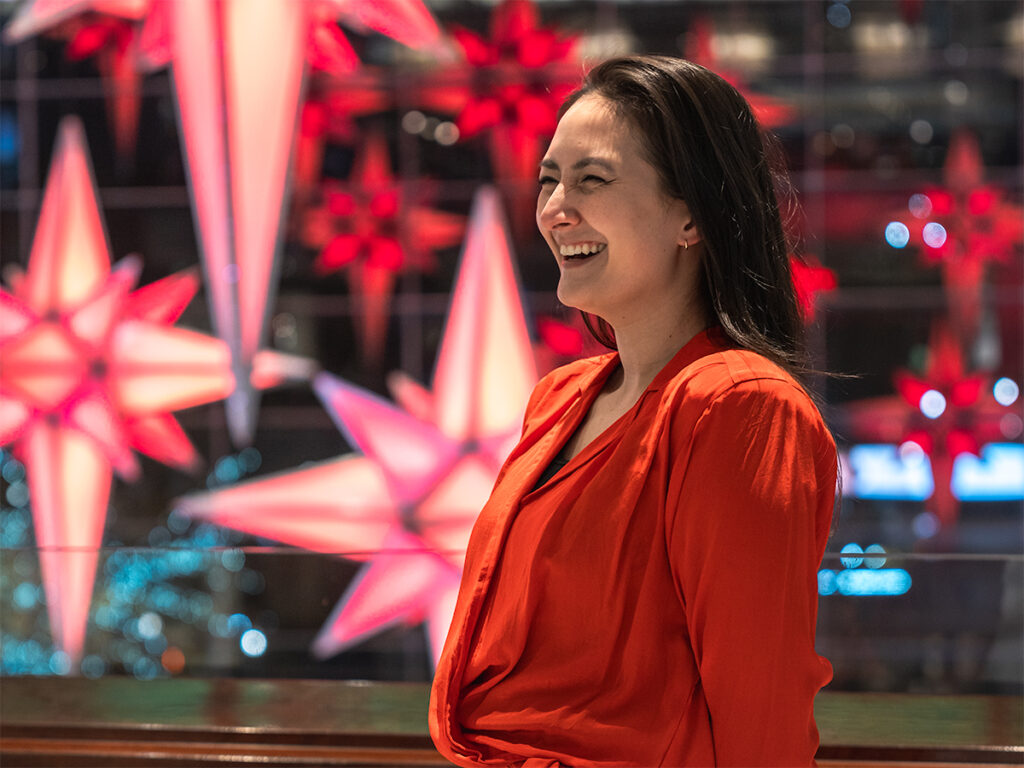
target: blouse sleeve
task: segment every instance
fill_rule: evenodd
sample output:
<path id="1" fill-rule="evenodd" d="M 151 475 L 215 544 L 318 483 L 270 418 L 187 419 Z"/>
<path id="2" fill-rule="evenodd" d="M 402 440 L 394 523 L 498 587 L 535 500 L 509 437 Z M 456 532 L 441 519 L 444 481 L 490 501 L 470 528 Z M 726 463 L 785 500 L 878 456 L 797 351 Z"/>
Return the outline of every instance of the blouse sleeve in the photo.
<path id="1" fill-rule="evenodd" d="M 791 382 L 764 379 L 740 383 L 715 398 L 694 427 L 690 450 L 676 458 L 670 478 L 666 535 L 677 590 L 684 605 L 692 647 L 710 717 L 717 766 L 811 766 L 819 738 L 813 719 L 813 696 L 832 677 L 829 663 L 814 653 L 814 638 L 817 604 L 817 572 L 823 552 L 833 505 L 836 467 L 834 445 L 815 407 L 801 390 Z"/>

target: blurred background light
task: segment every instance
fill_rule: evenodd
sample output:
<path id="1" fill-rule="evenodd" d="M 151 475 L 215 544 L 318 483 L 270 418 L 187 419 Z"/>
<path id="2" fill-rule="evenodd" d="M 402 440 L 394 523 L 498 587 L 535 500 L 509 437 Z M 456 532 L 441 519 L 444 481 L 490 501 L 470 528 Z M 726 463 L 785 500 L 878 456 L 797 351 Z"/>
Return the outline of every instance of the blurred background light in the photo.
<path id="1" fill-rule="evenodd" d="M 887 243 L 894 248 L 902 249 L 909 243 L 910 237 L 910 232 L 908 227 L 901 222 L 893 221 L 886 226 L 885 233 L 885 238 Z"/>
<path id="2" fill-rule="evenodd" d="M 240 639 L 240 648 L 245 655 L 251 657 L 258 657 L 263 655 L 267 649 L 267 639 L 263 632 L 256 629 L 250 629 L 243 633 Z"/>
<path id="3" fill-rule="evenodd" d="M 1000 405 L 1009 406 L 1016 402 L 1019 396 L 1019 387 L 1017 383 L 1008 377 L 1004 377 L 997 380 L 993 386 L 993 395 L 995 399 Z"/>
<path id="4" fill-rule="evenodd" d="M 923 227 L 922 234 L 922 238 L 927 246 L 934 248 L 940 248 L 945 244 L 947 237 L 947 232 L 944 226 L 936 222 L 929 222 Z"/>
<path id="5" fill-rule="evenodd" d="M 848 455 L 850 466 L 854 474 L 854 495 L 859 498 L 874 499 L 900 499 L 922 501 L 927 499 L 932 495 L 934 488 L 930 462 L 926 455 L 911 448 L 904 449 L 902 457 L 899 447 L 894 445 L 862 444 L 851 447 Z"/>
<path id="6" fill-rule="evenodd" d="M 937 419 L 945 412 L 947 403 L 944 395 L 940 392 L 934 389 L 929 389 L 921 395 L 918 405 L 921 413 L 930 419 Z"/>
<path id="7" fill-rule="evenodd" d="M 842 547 L 841 554 L 847 555 L 847 557 L 842 557 L 840 561 L 844 568 L 858 568 L 863 562 L 863 557 L 854 556 L 863 554 L 863 550 L 860 545 L 853 543 L 848 543 Z"/>
<path id="8" fill-rule="evenodd" d="M 912 582 L 911 575 L 904 569 L 888 569 L 870 570 L 858 569 L 840 571 L 837 576 L 837 582 L 838 592 L 843 595 L 854 596 L 893 596 L 905 594 L 911 588 Z"/>
<path id="9" fill-rule="evenodd" d="M 991 443 L 982 448 L 980 457 L 967 453 L 959 454 L 954 463 L 951 487 L 954 493 L 961 501 L 1008 501 L 1024 499 L 1024 445 L 1017 443 Z"/>

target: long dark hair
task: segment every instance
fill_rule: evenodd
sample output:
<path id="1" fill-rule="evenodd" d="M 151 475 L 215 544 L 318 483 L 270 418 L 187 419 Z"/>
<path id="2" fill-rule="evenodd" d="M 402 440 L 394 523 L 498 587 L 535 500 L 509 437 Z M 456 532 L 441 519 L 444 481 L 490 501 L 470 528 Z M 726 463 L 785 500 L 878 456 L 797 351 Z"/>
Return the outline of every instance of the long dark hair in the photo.
<path id="1" fill-rule="evenodd" d="M 581 88 L 570 94 L 560 108 L 559 118 L 584 95 L 599 95 L 637 128 L 640 143 L 668 195 L 685 201 L 700 233 L 703 245 L 701 290 L 705 305 L 733 344 L 762 354 L 796 376 L 807 371 L 802 323 L 790 268 L 789 253 L 776 190 L 790 191 L 775 138 L 761 129 L 747 101 L 724 79 L 705 68 L 685 60 L 663 56 L 634 56 L 609 59 L 589 71 Z M 614 349 L 614 332 L 605 320 L 584 314 L 584 323 L 599 342 Z"/>

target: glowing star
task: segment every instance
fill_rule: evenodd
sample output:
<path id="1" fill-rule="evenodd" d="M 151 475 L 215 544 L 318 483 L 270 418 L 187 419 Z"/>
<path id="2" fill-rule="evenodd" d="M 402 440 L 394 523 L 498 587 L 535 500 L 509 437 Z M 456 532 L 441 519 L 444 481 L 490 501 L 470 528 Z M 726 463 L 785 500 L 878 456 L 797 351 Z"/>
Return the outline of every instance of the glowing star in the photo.
<path id="1" fill-rule="evenodd" d="M 693 22 L 686 36 L 687 58 L 716 72 L 737 89 L 748 101 L 759 123 L 766 128 L 776 127 L 791 122 L 794 116 L 794 109 L 780 100 L 751 91 L 746 85 L 739 74 L 727 71 L 719 67 L 713 44 L 714 31 L 712 23 L 705 18 L 699 18 Z"/>
<path id="2" fill-rule="evenodd" d="M 133 449 L 177 468 L 192 468 L 199 462 L 196 452 L 170 411 L 225 398 L 234 385 L 227 347 L 221 340 L 172 326 L 199 287 L 193 272 L 176 274 L 133 292 L 141 268 L 137 259 L 125 259 L 111 270 L 106 236 L 95 193 L 82 126 L 76 118 L 62 121 L 27 271 L 15 277 L 13 291 L 0 290 L 0 446 L 11 443 L 28 470 L 35 529 L 54 643 L 76 663 L 82 654 L 98 549 L 102 536 L 112 471 L 132 480 L 140 473 Z M 260 363 L 262 382 L 278 378 L 277 357 L 264 355 Z"/>
<path id="3" fill-rule="evenodd" d="M 490 491 L 500 465 L 518 437 L 523 410 L 537 375 L 496 192 L 485 188 L 475 201 L 431 392 L 401 374 L 392 378 L 391 387 L 400 407 L 324 373 L 315 382 L 316 391 L 348 439 L 363 455 L 349 455 L 315 466 L 183 499 L 178 509 L 183 514 L 311 550 L 371 561 L 348 589 L 313 645 L 318 657 L 330 656 L 393 624 L 426 620 L 433 653 L 439 653 L 451 617 L 469 532 Z"/>
<path id="4" fill-rule="evenodd" d="M 314 3 L 291 0 L 182 0 L 150 2 L 137 12 L 146 22 L 139 39 L 151 67 L 170 62 L 214 326 L 218 335 L 228 343 L 236 385 L 228 399 L 228 427 L 236 444 L 251 440 L 258 403 L 251 376 L 275 294 L 281 217 L 287 203 L 286 184 L 298 117 L 308 48 L 319 63 L 332 62 L 342 69 L 355 67 L 350 47 L 332 24 L 335 17 L 363 31 L 375 30 L 407 44 L 425 48 L 440 44 L 440 32 L 421 0 L 320 0 Z M 35 0 L 20 10 L 8 38 L 21 39 L 90 6 L 65 0 Z"/>
<path id="5" fill-rule="evenodd" d="M 1004 190 L 983 182 L 983 165 L 976 137 L 965 129 L 952 136 L 944 169 L 944 187 L 927 188 L 909 199 L 909 217 L 906 210 L 897 212 L 898 219 L 908 227 L 910 242 L 921 245 L 921 257 L 927 265 L 941 267 L 954 325 L 963 338 L 973 338 L 979 328 L 985 268 L 989 262 L 1007 262 L 1012 259 L 1024 236 L 1024 210 L 1006 201 Z"/>
<path id="6" fill-rule="evenodd" d="M 389 304 L 396 274 L 410 268 L 423 269 L 430 265 L 430 251 L 457 243 L 463 232 L 465 217 L 414 204 L 393 177 L 389 164 L 386 144 L 382 136 L 374 135 L 367 142 L 347 185 L 326 188 L 324 205 L 309 210 L 304 231 L 306 244 L 321 249 L 316 266 L 318 272 L 323 274 L 343 269 L 347 271 L 352 292 L 357 296 L 362 318 L 363 353 L 372 361 L 380 360 L 386 335 Z"/>
<path id="7" fill-rule="evenodd" d="M 810 322 L 814 320 L 816 313 L 816 297 L 818 293 L 831 291 L 836 288 L 837 282 L 835 274 L 832 270 L 821 266 L 809 256 L 805 256 L 803 260 L 791 257 L 790 262 L 792 277 L 802 315 L 806 322 Z"/>
<path id="8" fill-rule="evenodd" d="M 955 338 L 943 324 L 937 324 L 933 331 L 926 365 L 922 377 L 905 370 L 897 371 L 893 381 L 898 394 L 857 402 L 847 406 L 852 437 L 864 441 L 901 444 L 903 452 L 929 455 L 934 481 L 931 510 L 943 525 L 952 525 L 958 517 L 958 504 L 951 488 L 954 462 L 960 454 L 978 455 L 981 444 L 1019 436 L 1019 425 L 1016 434 L 1005 435 L 1008 422 L 1003 418 L 1012 411 L 996 402 L 983 374 L 965 374 L 960 349 Z"/>

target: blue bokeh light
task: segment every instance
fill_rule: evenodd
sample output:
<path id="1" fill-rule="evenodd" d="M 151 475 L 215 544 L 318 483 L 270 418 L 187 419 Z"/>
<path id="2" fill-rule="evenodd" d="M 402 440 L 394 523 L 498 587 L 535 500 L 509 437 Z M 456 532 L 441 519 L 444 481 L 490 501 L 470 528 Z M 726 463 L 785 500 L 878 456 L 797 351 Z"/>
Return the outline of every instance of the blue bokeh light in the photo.
<path id="1" fill-rule="evenodd" d="M 885 233 L 885 237 L 886 241 L 891 247 L 899 249 L 906 247 L 910 239 L 910 232 L 908 227 L 901 222 L 893 221 L 886 226 Z"/>
<path id="2" fill-rule="evenodd" d="M 954 495 L 962 501 L 1008 501 L 1024 499 L 1024 445 L 1017 443 L 989 443 L 982 448 L 980 457 L 965 453 L 960 454 L 954 462 L 951 485 Z"/>
<path id="3" fill-rule="evenodd" d="M 885 565 L 887 558 L 878 555 L 884 555 L 887 551 L 879 544 L 872 544 L 865 548 L 864 553 L 876 556 L 868 557 L 864 557 L 863 562 L 865 567 L 871 569 L 880 569 Z"/>
<path id="4" fill-rule="evenodd" d="M 240 648 L 245 655 L 253 658 L 261 656 L 266 652 L 268 643 L 265 634 L 257 629 L 249 629 L 240 637 Z"/>
<path id="5" fill-rule="evenodd" d="M 234 572 L 240 571 L 244 566 L 245 560 L 245 556 L 244 552 L 238 549 L 230 549 L 224 551 L 221 555 L 221 561 L 224 568 L 229 571 Z"/>
<path id="6" fill-rule="evenodd" d="M 843 595 L 854 596 L 893 596 L 905 594 L 912 587 L 912 580 L 910 574 L 902 569 L 887 569 L 867 570 L 842 570 L 837 576 L 838 592 Z"/>
<path id="7" fill-rule="evenodd" d="M 12 598 L 16 607 L 21 610 L 29 610 L 35 607 L 38 603 L 38 591 L 36 585 L 26 582 L 21 582 L 13 591 Z"/>
<path id="8" fill-rule="evenodd" d="M 840 560 L 844 568 L 858 568 L 863 562 L 863 557 L 842 557 Z M 860 545 L 853 543 L 847 543 L 841 550 L 841 554 L 863 554 L 863 550 Z"/>
<path id="9" fill-rule="evenodd" d="M 100 656 L 92 654 L 83 658 L 80 666 L 80 670 L 83 676 L 90 679 L 96 679 L 102 676 L 106 671 L 106 663 Z"/>
<path id="10" fill-rule="evenodd" d="M 925 511 L 915 516 L 912 522 L 912 529 L 916 537 L 920 539 L 928 539 L 935 535 L 939 529 L 939 522 L 937 516 L 928 511 Z"/>
<path id="11" fill-rule="evenodd" d="M 818 571 L 818 591 L 820 595 L 828 596 L 835 593 L 838 588 L 836 572 L 830 569 L 823 569 Z"/>
<path id="12" fill-rule="evenodd" d="M 70 656 L 66 652 L 57 650 L 51 654 L 49 662 L 49 667 L 53 674 L 62 676 L 70 673 L 72 668 Z"/>
<path id="13" fill-rule="evenodd" d="M 829 6 L 826 12 L 826 18 L 829 24 L 836 28 L 843 29 L 847 28 L 850 24 L 852 20 L 852 15 L 850 10 L 847 6 L 840 2 L 836 2 Z"/>
<path id="14" fill-rule="evenodd" d="M 863 444 L 852 446 L 849 452 L 849 463 L 853 472 L 852 495 L 867 499 L 891 499 L 923 501 L 929 498 L 935 490 L 930 461 L 923 450 L 916 450 L 907 443 L 899 447 L 889 444 Z"/>

